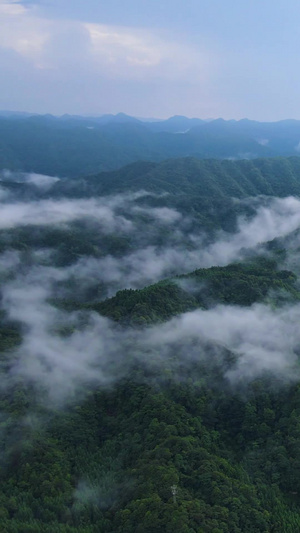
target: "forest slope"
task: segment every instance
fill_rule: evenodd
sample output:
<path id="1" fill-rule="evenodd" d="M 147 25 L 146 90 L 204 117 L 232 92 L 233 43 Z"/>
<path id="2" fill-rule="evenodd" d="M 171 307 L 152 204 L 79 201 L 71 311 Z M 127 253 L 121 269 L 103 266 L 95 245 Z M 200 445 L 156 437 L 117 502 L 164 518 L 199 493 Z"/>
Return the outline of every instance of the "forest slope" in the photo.
<path id="1" fill-rule="evenodd" d="M 275 262 L 266 259 L 231 265 L 225 268 L 202 269 L 168 282 L 163 282 L 139 291 L 124 291 L 93 308 L 131 326 L 132 335 L 140 330 L 144 344 L 145 356 L 132 359 L 135 343 L 127 337 L 125 351 L 119 354 L 119 366 L 124 358 L 128 368 L 126 374 L 113 384 L 92 390 L 80 404 L 71 401 L 63 408 L 39 403 L 39 391 L 32 383 L 16 382 L 11 390 L 2 390 L 2 429 L 1 528 L 8 533 L 31 532 L 100 533 L 217 533 L 293 533 L 300 528 L 299 497 L 299 452 L 300 434 L 297 422 L 299 414 L 299 386 L 292 383 L 282 383 L 276 374 L 264 374 L 249 382 L 231 384 L 225 374 L 235 365 L 238 355 L 232 353 L 225 347 L 197 346 L 193 340 L 184 348 L 183 341 L 173 343 L 172 351 L 156 364 L 152 360 L 155 354 L 147 344 L 147 333 L 154 323 L 163 322 L 187 310 L 223 303 L 246 306 L 265 300 L 270 292 L 284 292 L 293 303 L 299 299 L 295 275 L 290 272 L 277 270 Z M 135 330 L 137 324 L 148 324 L 147 328 Z M 176 502 L 172 495 L 172 486 L 176 488 Z M 180 360 L 182 349 L 186 357 Z"/>
<path id="2" fill-rule="evenodd" d="M 158 193 L 165 193 L 218 198 L 231 197 L 242 198 L 260 195 L 279 196 L 300 195 L 300 158 L 296 157 L 278 158 L 235 161 L 200 160 L 194 158 L 172 159 L 157 163 L 138 162 L 115 171 L 93 175 L 75 180 L 61 180 L 55 183 L 51 190 L 51 194 L 55 195 L 62 194 L 91 196 L 105 194 L 142 190 Z"/>

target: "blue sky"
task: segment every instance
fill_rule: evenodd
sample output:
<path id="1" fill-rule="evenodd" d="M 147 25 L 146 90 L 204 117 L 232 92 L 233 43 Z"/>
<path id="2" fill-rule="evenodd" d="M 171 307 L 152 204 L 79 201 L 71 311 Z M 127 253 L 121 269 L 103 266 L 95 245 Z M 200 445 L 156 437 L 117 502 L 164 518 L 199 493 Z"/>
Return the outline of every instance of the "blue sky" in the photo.
<path id="1" fill-rule="evenodd" d="M 270 121 L 291 118 L 300 119 L 300 76 L 298 67 L 300 55 L 300 0 L 253 0 L 249 2 L 233 0 L 126 0 L 41 0 L 37 2 L 0 0 L 0 66 L 1 72 L 0 109 L 20 110 L 43 113 L 99 114 L 122 111 L 135 116 L 164 118 L 176 114 L 201 117 L 247 118 Z"/>

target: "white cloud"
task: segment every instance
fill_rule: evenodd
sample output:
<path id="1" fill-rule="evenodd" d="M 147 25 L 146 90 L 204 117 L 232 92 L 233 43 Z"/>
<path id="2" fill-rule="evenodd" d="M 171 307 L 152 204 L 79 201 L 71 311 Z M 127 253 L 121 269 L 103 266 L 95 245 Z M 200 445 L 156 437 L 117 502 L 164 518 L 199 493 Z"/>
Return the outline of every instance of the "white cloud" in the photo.
<path id="1" fill-rule="evenodd" d="M 38 66 L 38 61 L 41 57 L 46 43 L 50 36 L 50 29 L 49 25 L 45 20 L 38 18 L 35 14 L 34 9 L 25 6 L 20 3 L 0 1 L 1 28 L 0 39 L 0 47 L 13 50 L 21 56 L 34 62 L 35 66 Z"/>
<path id="2" fill-rule="evenodd" d="M 246 308 L 220 305 L 207 311 L 199 310 L 182 314 L 163 324 L 159 324 L 145 329 L 124 329 L 118 327 L 109 320 L 95 313 L 64 313 L 50 304 L 52 276 L 57 274 L 54 269 L 35 269 L 27 275 L 20 275 L 15 281 L 7 283 L 3 291 L 2 305 L 10 317 L 23 325 L 23 338 L 11 368 L 11 377 L 18 377 L 42 386 L 44 399 L 48 404 L 48 398 L 57 403 L 63 402 L 89 390 L 91 386 L 110 386 L 126 374 L 137 360 L 147 366 L 159 368 L 171 367 L 175 375 L 184 376 L 183 369 L 195 362 L 201 362 L 213 357 L 223 370 L 224 375 L 232 384 L 250 381 L 268 372 L 288 381 L 299 380 L 299 370 L 297 366 L 297 355 L 300 339 L 299 323 L 300 317 L 300 304 L 275 310 L 262 304 Z M 229 367 L 223 364 L 228 349 L 237 357 Z"/>
<path id="3" fill-rule="evenodd" d="M 249 221 L 241 217 L 238 222 L 238 231 L 233 235 L 224 233 L 219 235 L 219 239 L 204 251 L 202 257 L 202 262 L 204 266 L 219 265 L 224 265 L 230 262 L 241 258 L 243 249 L 249 248 L 253 248 L 259 244 L 272 240 L 279 237 L 283 237 L 296 230 L 300 225 L 300 200 L 294 197 L 289 197 L 285 198 L 275 198 L 265 199 L 268 205 L 259 205 L 255 216 Z"/>
<path id="4" fill-rule="evenodd" d="M 0 41 L 0 47 L 13 50 L 22 57 L 31 61 L 35 68 L 50 70 L 56 70 L 63 66 L 67 67 L 71 66 L 79 74 L 81 68 L 114 78 L 142 79 L 145 75 L 158 75 L 163 78 L 180 78 L 181 74 L 189 70 L 199 79 L 207 75 L 208 63 L 206 55 L 198 52 L 189 45 L 179 44 L 161 33 L 144 29 L 67 20 L 53 20 L 43 18 L 39 13 L 38 8 L 25 6 L 19 3 L 4 2 L 0 0 L 0 14 L 2 18 Z"/>
<path id="5" fill-rule="evenodd" d="M 219 232 L 211 244 L 205 244 L 205 235 L 201 232 L 186 235 L 186 226 L 190 221 L 176 210 L 165 207 L 155 208 L 135 203 L 140 198 L 145 197 L 149 194 L 141 191 L 133 194 L 125 194 L 89 199 L 46 199 L 28 202 L 14 201 L 4 193 L 0 213 L 0 229 L 29 225 L 56 225 L 67 224 L 80 219 L 97 224 L 99 235 L 119 234 L 129 236 L 132 247 L 122 257 L 110 255 L 98 257 L 84 256 L 70 266 L 67 275 L 78 281 L 79 285 L 85 287 L 86 279 L 90 285 L 104 282 L 109 294 L 126 287 L 138 288 L 163 278 L 177 274 L 188 273 L 198 268 L 216 265 L 222 266 L 245 257 L 245 251 L 278 237 L 284 237 L 300 227 L 300 201 L 293 197 L 281 199 L 275 198 L 259 199 L 253 219 L 239 219 L 236 233 Z M 47 179 L 53 178 L 34 175 L 34 180 L 39 187 L 48 186 Z M 32 175 L 20 175 L 23 180 Z"/>
<path id="6" fill-rule="evenodd" d="M 132 208 L 134 213 L 140 213 L 148 216 L 153 219 L 162 222 L 160 223 L 171 224 L 177 222 L 182 218 L 182 215 L 177 211 L 173 209 L 166 207 L 161 207 L 157 208 L 142 206 L 144 207 L 136 206 Z"/>
<path id="7" fill-rule="evenodd" d="M 233 366 L 224 373 L 230 381 L 234 383 L 240 380 L 250 381 L 267 372 L 271 372 L 286 379 L 293 380 L 299 380 L 299 370 L 297 366 L 297 352 L 300 339 L 299 330 L 300 308 L 299 304 L 275 310 L 263 304 L 256 304 L 249 308 L 244 308 L 220 305 L 208 311 L 198 310 L 181 315 L 162 325 L 156 326 L 148 330 L 143 337 L 144 345 L 160 351 L 162 358 L 166 357 L 172 354 L 178 344 L 182 346 L 182 357 L 186 364 L 191 360 L 200 360 L 204 357 L 207 350 L 207 343 L 219 346 L 221 358 L 223 349 L 229 350 L 236 354 L 237 358 Z"/>
<path id="8" fill-rule="evenodd" d="M 91 218 L 95 219 L 101 223 L 103 231 L 111 232 L 121 230 L 125 231 L 130 230 L 132 226 L 131 222 L 121 215 L 116 215 L 111 207 L 103 205 L 103 203 L 93 199 L 87 200 L 67 200 L 44 200 L 27 203 L 18 202 L 7 204 L 2 204 L 0 214 L 0 229 L 10 228 L 22 225 L 37 225 L 58 224 L 67 223 L 82 218 Z"/>
<path id="9" fill-rule="evenodd" d="M 98 24 L 85 24 L 89 33 L 95 54 L 101 56 L 101 59 L 105 58 L 110 63 L 116 63 L 120 58 L 124 60 L 129 64 L 145 66 L 152 66 L 156 65 L 161 61 L 162 55 L 161 50 L 153 45 L 150 38 L 132 29 L 111 27 Z"/>
<path id="10" fill-rule="evenodd" d="M 257 139 L 257 142 L 262 146 L 267 146 L 269 143 L 269 139 L 263 138 L 259 139 Z"/>
<path id="11" fill-rule="evenodd" d="M 242 218 L 238 220 L 238 230 L 235 234 L 220 232 L 213 243 L 208 246 L 204 244 L 203 234 L 194 234 L 187 236 L 184 230 L 185 219 L 177 211 L 169 210 L 152 209 L 151 213 L 156 224 L 173 224 L 172 236 L 161 247 L 151 244 L 145 245 L 120 258 L 109 255 L 99 259 L 87 257 L 81 258 L 79 262 L 70 267 L 70 273 L 82 281 L 82 277 L 90 280 L 101 281 L 111 286 L 111 292 L 125 287 L 138 288 L 178 273 L 187 273 L 199 268 L 207 268 L 215 265 L 224 266 L 234 261 L 242 260 L 247 249 L 255 249 L 258 245 L 279 237 L 283 237 L 296 230 L 300 225 L 300 200 L 291 197 L 282 199 L 274 198 L 268 200 L 265 206 L 258 205 L 256 214 L 250 221 Z M 137 207 L 132 210 L 149 215 L 149 209 Z M 136 233 L 139 227 L 134 225 Z"/>
<path id="12" fill-rule="evenodd" d="M 54 176 L 50 176 L 36 173 L 17 173 L 4 169 L 0 175 L 0 181 L 9 181 L 17 183 L 26 183 L 31 184 L 40 189 L 45 191 L 53 186 L 56 182 L 60 180 L 60 178 Z M 3 198 L 1 188 L 0 187 L 0 202 Z M 8 192 L 4 191 L 7 197 Z"/>
<path id="13" fill-rule="evenodd" d="M 297 353 L 300 344 L 300 304 L 275 309 L 263 304 L 255 305 L 249 308 L 220 305 L 214 308 L 186 313 L 167 322 L 142 330 L 124 331 L 108 320 L 94 313 L 65 313 L 56 309 L 49 301 L 59 293 L 59 299 L 64 296 L 60 283 L 69 280 L 75 281 L 78 291 L 98 281 L 114 284 L 123 289 L 125 285 L 138 286 L 162 277 L 174 268 L 178 271 L 189 270 L 218 262 L 225 264 L 239 255 L 243 246 L 255 246 L 258 242 L 289 233 L 300 225 L 300 201 L 293 198 L 269 200 L 267 206 L 260 206 L 251 221 L 241 221 L 238 232 L 225 238 L 205 249 L 199 240 L 199 249 L 187 250 L 187 242 L 172 246 L 172 242 L 160 249 L 150 245 L 121 258 L 107 256 L 101 259 L 85 257 L 73 265 L 63 268 L 56 268 L 43 264 L 43 259 L 47 259 L 48 250 L 38 252 L 34 257 L 42 262 L 27 269 L 22 262 L 22 254 L 10 250 L 0 256 L 0 271 L 9 278 L 3 288 L 2 304 L 10 318 L 23 324 L 23 341 L 16 354 L 16 361 L 11 374 L 35 381 L 47 389 L 50 397 L 55 401 L 62 401 L 75 395 L 86 384 L 109 386 L 125 374 L 128 362 L 135 358 L 147 365 L 174 365 L 175 373 L 191 362 L 205 360 L 210 354 L 208 346 L 214 345 L 214 355 L 221 365 L 227 349 L 235 353 L 236 359 L 230 369 L 224 365 L 224 375 L 232 383 L 254 379 L 268 371 L 288 380 L 299 379 L 297 368 Z M 134 195 L 118 195 L 100 200 L 46 201 L 21 204 L 27 216 L 38 221 L 60 221 L 87 214 L 97 217 L 107 225 L 107 230 L 124 231 L 124 220 L 120 219 L 117 209 L 134 210 L 133 200 L 146 194 L 141 192 Z M 154 225 L 182 221 L 177 212 L 167 208 L 157 208 L 152 211 Z M 183 280 L 185 290 L 194 291 L 188 280 Z M 149 216 L 148 207 L 138 209 L 138 213 Z M 55 335 L 64 328 L 62 335 Z"/>
<path id="14" fill-rule="evenodd" d="M 83 199 L 70 199 L 66 198 L 25 201 L 12 199 L 12 194 L 0 186 L 0 229 L 4 229 L 28 225 L 47 225 L 62 224 L 85 218 L 96 220 L 100 224 L 102 232 L 107 233 L 119 232 L 123 233 L 137 229 L 131 219 L 132 215 L 143 215 L 149 219 L 148 225 L 153 222 L 164 225 L 174 225 L 182 219 L 181 214 L 175 210 L 166 207 L 160 208 L 150 208 L 146 206 L 136 206 L 135 201 L 142 197 L 157 196 L 144 191 L 134 193 Z M 16 173 L 5 170 L 0 177 L 4 181 L 30 184 L 44 192 L 53 186 L 60 178 L 32 173 Z"/>
<path id="15" fill-rule="evenodd" d="M 43 189 L 47 189 L 56 182 L 59 181 L 59 178 L 35 173 L 28 173 L 30 174 L 26 174 L 25 179 L 26 182 L 34 185 L 39 188 Z"/>
<path id="16" fill-rule="evenodd" d="M 164 77 L 180 77 L 181 73 L 188 70 L 197 65 L 197 76 L 203 77 L 205 71 L 207 67 L 207 61 L 205 56 L 198 53 L 193 49 L 182 43 L 179 45 L 174 41 L 165 38 L 162 34 L 152 31 L 126 27 L 122 27 L 106 26 L 98 24 L 86 24 L 85 26 L 89 33 L 91 41 L 94 60 L 100 64 L 105 65 L 110 74 L 121 76 L 126 75 L 130 75 L 138 76 L 139 72 L 144 76 L 152 72 L 157 72 Z"/>
<path id="17" fill-rule="evenodd" d="M 38 284 L 27 278 L 20 277 L 15 283 L 7 285 L 3 292 L 3 306 L 8 309 L 10 317 L 22 323 L 25 327 L 22 346 L 18 352 L 18 358 L 11 374 L 22 376 L 47 388 L 50 396 L 55 401 L 59 401 L 73 394 L 79 385 L 85 383 L 109 384 L 113 378 L 112 370 L 109 364 L 109 358 L 116 349 L 115 343 L 110 341 L 113 334 L 106 319 L 95 314 L 90 314 L 83 328 L 78 314 L 69 315 L 58 311 L 46 301 L 50 294 L 47 279 L 43 276 L 44 286 Z M 75 327 L 75 332 L 68 336 L 57 336 L 57 329 Z"/>
<path id="18" fill-rule="evenodd" d="M 0 0 L 0 15 L 2 14 L 10 16 L 16 16 L 24 14 L 26 12 L 26 8 L 19 2 L 14 0 L 9 1 L 5 0 Z"/>

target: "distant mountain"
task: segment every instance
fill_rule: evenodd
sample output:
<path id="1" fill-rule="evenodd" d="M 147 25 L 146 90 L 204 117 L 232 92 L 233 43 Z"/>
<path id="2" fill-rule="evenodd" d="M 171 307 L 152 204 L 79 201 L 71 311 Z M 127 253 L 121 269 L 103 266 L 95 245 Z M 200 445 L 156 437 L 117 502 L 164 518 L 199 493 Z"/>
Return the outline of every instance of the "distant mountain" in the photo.
<path id="1" fill-rule="evenodd" d="M 67 115 L 60 117 L 49 115 L 20 116 L 16 114 L 3 116 L 0 112 L 0 169 L 7 168 L 13 170 L 29 171 L 60 176 L 77 176 L 115 169 L 139 160 L 158 162 L 170 158 L 186 157 L 224 159 L 234 160 L 266 157 L 298 155 L 300 151 L 300 121 L 289 120 L 272 123 L 262 123 L 245 119 L 239 121 L 218 119 L 211 121 L 175 116 L 165 121 L 145 122 L 121 113 L 99 117 L 82 117 Z"/>
<path id="2" fill-rule="evenodd" d="M 148 128 L 155 132 L 160 132 L 181 133 L 185 133 L 193 127 L 198 126 L 205 124 L 205 121 L 197 118 L 192 118 L 192 119 L 182 116 L 176 115 L 166 120 L 158 122 L 153 122 L 148 124 Z"/>
<path id="3" fill-rule="evenodd" d="M 97 117 L 89 117 L 90 119 L 94 121 L 98 124 L 104 124 L 113 123 L 120 124 L 133 123 L 137 123 L 141 122 L 140 120 L 134 117 L 127 115 L 124 113 L 119 113 L 115 115 L 111 114 L 107 114 Z"/>

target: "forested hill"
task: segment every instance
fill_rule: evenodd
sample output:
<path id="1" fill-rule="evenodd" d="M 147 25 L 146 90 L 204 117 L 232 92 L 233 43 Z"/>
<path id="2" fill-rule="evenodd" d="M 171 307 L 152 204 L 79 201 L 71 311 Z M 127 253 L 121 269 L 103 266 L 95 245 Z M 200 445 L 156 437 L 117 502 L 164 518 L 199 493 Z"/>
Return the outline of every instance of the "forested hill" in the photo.
<path id="1" fill-rule="evenodd" d="M 202 160 L 193 158 L 171 159 L 159 163 L 137 162 L 115 171 L 102 173 L 75 180 L 61 180 L 55 183 L 51 190 L 52 195 L 90 196 L 123 192 L 144 190 L 157 193 L 168 193 L 182 196 L 183 195 L 211 197 L 218 198 L 231 197 L 242 198 L 260 195 L 267 195 L 281 197 L 292 195 L 300 195 L 300 158 L 296 157 L 278 158 L 234 161 Z"/>
<path id="2" fill-rule="evenodd" d="M 87 150 L 77 150 L 81 137 L 65 151 L 63 131 L 58 150 L 49 127 L 47 147 L 53 153 L 52 167 L 42 150 L 44 140 L 36 126 L 35 167 L 21 135 L 19 141 L 28 163 L 21 170 L 73 169 L 67 178 L 3 171 L 0 190 L 0 298 L 0 533 L 296 533 L 300 531 L 300 376 L 299 353 L 300 292 L 299 288 L 300 210 L 300 197 L 300 157 L 232 161 L 187 157 L 159 162 L 140 161 L 112 171 L 74 177 L 99 144 L 87 143 Z M 145 132 L 145 126 L 135 122 L 128 127 Z M 142 146 L 150 130 L 138 138 Z M 92 156 L 88 171 L 94 173 Z"/>
<path id="3" fill-rule="evenodd" d="M 247 120 L 234 121 L 218 119 L 209 122 L 183 117 L 174 117 L 169 120 L 152 123 L 143 122 L 121 114 L 115 117 L 109 116 L 105 118 L 81 117 L 55 117 L 50 115 L 40 116 L 0 116 L 0 168 L 62 176 L 76 176 L 96 172 L 115 169 L 137 160 L 160 161 L 165 159 L 191 156 L 199 158 L 235 159 L 282 156 L 291 156 L 299 154 L 300 121 L 287 120 L 275 123 L 263 123 Z"/>
<path id="4" fill-rule="evenodd" d="M 276 293 L 280 294 L 280 298 L 290 301 L 300 301 L 300 294 L 296 282 L 296 277 L 292 272 L 285 270 L 278 270 L 275 260 L 259 257 L 254 260 L 241 263 L 231 264 L 225 267 L 213 267 L 206 269 L 199 269 L 191 273 L 157 283 L 139 290 L 126 289 L 118 292 L 115 296 L 97 304 L 90 306 L 100 313 L 124 324 L 137 325 L 145 325 L 169 319 L 177 314 L 193 310 L 200 307 L 206 309 L 217 304 L 248 306 L 258 302 L 263 302 L 273 290 L 273 302 L 277 300 Z"/>
<path id="5" fill-rule="evenodd" d="M 126 319 L 132 326 L 117 360 L 119 370 L 136 356 L 127 374 L 108 386 L 89 390 L 81 402 L 78 398 L 63 410 L 39 403 L 32 383 L 20 380 L 9 390 L 4 389 L 0 399 L 2 414 L 1 436 L 3 449 L 1 454 L 0 519 L 2 530 L 8 533 L 28 532 L 35 533 L 197 533 L 294 533 L 300 530 L 299 498 L 300 490 L 299 474 L 300 448 L 299 408 L 300 390 L 296 383 L 283 384 L 279 376 L 262 374 L 247 384 L 230 384 L 225 373 L 234 368 L 239 356 L 224 346 L 213 347 L 179 335 L 174 328 L 170 339 L 166 338 L 164 329 L 150 329 L 168 325 L 165 320 L 181 312 L 205 305 L 203 295 L 220 303 L 240 304 L 239 315 L 253 302 L 262 302 L 270 290 L 285 291 L 293 300 L 298 299 L 295 276 L 290 272 L 277 270 L 274 262 L 264 259 L 230 266 L 224 268 L 200 269 L 191 274 L 138 291 L 122 291 L 97 309 L 120 322 L 110 331 L 120 338 Z M 16 333 L 2 330 L 1 334 L 8 347 L 20 341 Z M 183 288 L 184 283 L 199 281 L 198 292 L 191 286 Z M 164 341 L 173 343 L 171 353 L 164 352 Z M 136 328 L 147 311 L 146 328 Z M 2 364 L 8 365 L 10 353 L 4 353 Z M 161 341 L 153 347 L 152 338 L 156 339 L 160 330 Z M 64 344 L 71 331 L 62 333 Z M 107 338 L 105 349 L 109 349 L 112 338 Z M 155 364 L 162 350 L 163 357 Z M 175 486 L 176 498 L 171 495 Z"/>

